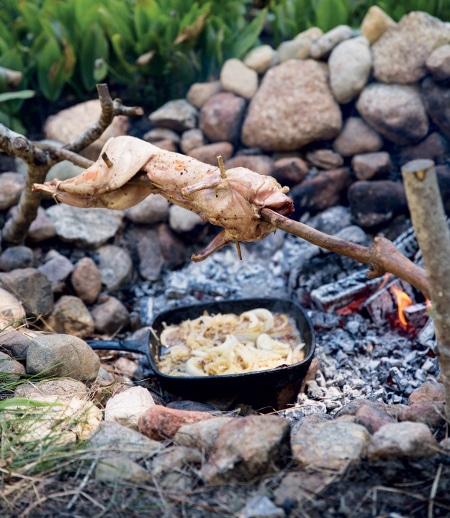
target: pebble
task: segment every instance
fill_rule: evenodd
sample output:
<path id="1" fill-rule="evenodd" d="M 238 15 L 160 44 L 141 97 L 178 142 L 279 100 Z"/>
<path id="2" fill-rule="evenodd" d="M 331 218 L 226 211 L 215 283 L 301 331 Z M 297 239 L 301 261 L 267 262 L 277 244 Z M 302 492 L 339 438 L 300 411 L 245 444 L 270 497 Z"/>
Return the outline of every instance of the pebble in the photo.
<path id="1" fill-rule="evenodd" d="M 298 184 L 307 176 L 309 169 L 307 162 L 301 158 L 296 156 L 288 157 L 280 158 L 274 161 L 272 175 L 283 185 L 292 186 Z"/>
<path id="2" fill-rule="evenodd" d="M 445 81 L 450 79 L 450 44 L 446 44 L 436 48 L 428 57 L 425 64 L 428 70 L 435 81 Z"/>
<path id="3" fill-rule="evenodd" d="M 230 169 L 238 167 L 243 167 L 253 171 L 257 172 L 262 175 L 269 176 L 272 174 L 273 168 L 273 162 L 271 158 L 265 155 L 236 155 L 225 162 L 226 169 Z"/>
<path id="4" fill-rule="evenodd" d="M 0 173 L 0 210 L 6 210 L 12 207 L 18 203 L 22 190 L 23 192 L 25 181 L 25 176 L 19 173 L 9 172 Z"/>
<path id="5" fill-rule="evenodd" d="M 52 289 L 54 293 L 61 293 L 65 287 L 67 279 L 74 270 L 74 266 L 71 261 L 61 254 L 56 254 L 48 260 L 42 265 L 38 267 L 38 271 L 44 274 L 48 278 L 51 283 Z"/>
<path id="6" fill-rule="evenodd" d="M 149 115 L 149 120 L 157 127 L 161 127 L 170 129 L 179 132 L 185 131 L 196 127 L 198 114 L 197 108 L 184 99 L 177 99 L 175 100 L 169 101 Z"/>
<path id="7" fill-rule="evenodd" d="M 317 149 L 306 154 L 306 158 L 309 163 L 318 168 L 326 170 L 336 169 L 342 166 L 344 162 L 342 156 L 332 150 L 328 149 Z"/>
<path id="8" fill-rule="evenodd" d="M 313 43 L 309 38 L 301 38 L 282 42 L 277 49 L 278 57 L 279 62 L 284 62 L 291 59 L 307 59 L 310 54 L 310 50 Z"/>
<path id="9" fill-rule="evenodd" d="M 172 439 L 182 425 L 191 424 L 213 418 L 212 414 L 196 411 L 185 411 L 164 407 L 160 405 L 154 405 L 141 415 L 139 419 L 139 431 L 151 439 L 158 440 Z"/>
<path id="10" fill-rule="evenodd" d="M 56 302 L 52 311 L 48 318 L 48 327 L 54 332 L 81 338 L 86 338 L 91 336 L 94 330 L 94 321 L 89 311 L 83 301 L 76 296 L 68 295 L 63 295 Z"/>
<path id="11" fill-rule="evenodd" d="M 101 277 L 99 269 L 91 257 L 84 257 L 77 261 L 71 275 L 71 283 L 76 294 L 85 304 L 90 305 L 96 301 L 101 291 Z"/>
<path id="12" fill-rule="evenodd" d="M 365 427 L 355 423 L 341 420 L 327 421 L 322 423 L 306 424 L 297 428 L 291 439 L 293 457 L 299 466 L 310 469 L 331 469 L 339 471 L 345 470 L 349 464 L 359 462 L 369 443 L 370 435 Z"/>
<path id="13" fill-rule="evenodd" d="M 438 382 L 435 380 L 426 380 L 421 386 L 412 392 L 408 399 L 408 404 L 411 405 L 416 403 L 427 402 L 441 402 L 445 401 L 445 392 L 443 383 Z"/>
<path id="14" fill-rule="evenodd" d="M 48 216 L 43 206 L 38 208 L 37 217 L 33 221 L 30 226 L 28 230 L 27 237 L 32 243 L 38 243 L 52 238 L 56 236 L 56 227 L 54 223 Z"/>
<path id="15" fill-rule="evenodd" d="M 106 402 L 104 418 L 105 422 L 113 421 L 138 431 L 138 422 L 140 415 L 150 408 L 155 405 L 153 398 L 148 390 L 140 386 L 135 386 L 115 395 Z"/>
<path id="16" fill-rule="evenodd" d="M 33 268 L 19 268 L 6 273 L 0 273 L 0 288 L 4 289 L 14 294 L 17 299 L 21 302 L 25 310 L 27 316 L 46 315 L 53 309 L 54 301 L 53 293 L 50 282 L 44 274 Z"/>
<path id="17" fill-rule="evenodd" d="M 102 245 L 115 236 L 119 228 L 123 218 L 123 212 L 99 208 L 80 208 L 62 204 L 58 204 L 47 208 L 47 214 L 55 225 L 56 233 L 62 240 L 72 243 L 81 248 L 94 248 Z"/>
<path id="18" fill-rule="evenodd" d="M 169 209 L 169 221 L 170 227 L 173 231 L 178 232 L 187 232 L 192 230 L 198 225 L 204 225 L 204 221 L 195 213 L 176 205 L 172 205 Z"/>
<path id="19" fill-rule="evenodd" d="M 114 336 L 128 327 L 130 320 L 129 312 L 123 303 L 115 297 L 111 296 L 106 296 L 101 298 L 96 305 L 92 308 L 90 312 L 94 322 L 95 329 L 98 333 L 110 336 Z"/>
<path id="20" fill-rule="evenodd" d="M 239 59 L 232 58 L 225 61 L 221 68 L 220 77 L 221 86 L 224 91 L 231 92 L 245 99 L 251 99 L 257 90 L 258 88 L 258 75 L 256 71 L 246 65 Z"/>
<path id="21" fill-rule="evenodd" d="M 180 148 L 184 154 L 188 154 L 190 150 L 198 147 L 205 146 L 206 142 L 205 136 L 202 130 L 198 128 L 193 128 L 195 129 L 188 130 L 183 133 L 181 137 Z"/>
<path id="22" fill-rule="evenodd" d="M 176 144 L 180 144 L 180 137 L 178 133 L 172 130 L 166 128 L 160 127 L 156 127 L 149 131 L 143 136 L 143 140 L 152 143 L 156 143 L 164 140 L 168 140 Z"/>
<path id="23" fill-rule="evenodd" d="M 187 93 L 186 97 L 189 102 L 198 109 L 202 108 L 205 103 L 209 99 L 214 95 L 221 91 L 221 84 L 219 80 L 215 80 L 217 81 L 213 81 L 202 83 L 193 83 L 190 87 Z"/>
<path id="24" fill-rule="evenodd" d="M 32 399 L 37 395 L 43 395 L 58 396 L 58 399 L 62 401 L 70 401 L 74 396 L 80 399 L 87 398 L 88 394 L 88 388 L 85 383 L 74 379 L 66 378 L 60 378 L 58 379 L 53 379 L 24 383 L 20 385 L 15 389 L 14 396 L 20 398 L 25 398 Z"/>
<path id="25" fill-rule="evenodd" d="M 194 449 L 181 446 L 174 446 L 164 451 L 152 460 L 150 470 L 153 477 L 158 481 L 158 485 L 163 488 L 175 493 L 184 493 L 190 490 L 195 482 L 194 475 L 198 470 L 203 461 L 203 457 L 202 453 Z M 194 468 L 195 472 L 191 469 Z"/>
<path id="26" fill-rule="evenodd" d="M 360 30 L 361 35 L 366 37 L 371 44 L 375 43 L 390 27 L 395 25 L 395 21 L 379 7 L 375 5 L 369 8 L 361 23 Z"/>
<path id="27" fill-rule="evenodd" d="M 406 459 L 411 459 L 431 456 L 437 453 L 439 445 L 426 424 L 406 421 L 398 423 L 387 424 L 379 429 L 371 438 L 367 451 L 368 459 L 372 461 L 394 457 Z"/>
<path id="28" fill-rule="evenodd" d="M 25 374 L 25 367 L 18 361 L 12 358 L 7 354 L 0 351 L 0 376 L 3 382 L 7 383 L 16 379 L 18 379 Z"/>
<path id="29" fill-rule="evenodd" d="M 327 58 L 333 49 L 341 42 L 350 38 L 354 35 L 353 30 L 348 25 L 339 25 L 322 35 L 315 41 L 311 47 L 310 52 L 311 57 L 317 59 L 323 59 Z"/>
<path id="30" fill-rule="evenodd" d="M 372 61 L 370 48 L 368 39 L 362 36 L 343 41 L 334 48 L 328 60 L 330 76 L 330 83 L 331 89 L 336 100 L 341 104 L 346 104 L 356 98 L 367 84 L 372 67 Z"/>
<path id="31" fill-rule="evenodd" d="M 222 417 L 217 417 L 191 424 L 187 424 L 180 427 L 173 438 L 174 445 L 183 446 L 196 449 L 203 452 L 207 455 L 209 455 L 213 448 L 220 430 L 223 426 L 231 421 L 233 417 L 224 416 Z"/>
<path id="32" fill-rule="evenodd" d="M 383 145 L 383 141 L 380 135 L 363 120 L 359 117 L 349 117 L 344 123 L 342 130 L 333 143 L 333 149 L 342 156 L 347 157 L 359 154 L 379 151 Z"/>
<path id="33" fill-rule="evenodd" d="M 114 456 L 112 457 L 105 457 L 96 464 L 95 471 L 95 479 L 101 482 L 113 484 L 123 483 L 136 484 L 143 484 L 153 482 L 153 477 L 146 469 L 135 462 L 123 456 Z"/>
<path id="34" fill-rule="evenodd" d="M 239 139 L 242 120 L 247 103 L 243 97 L 230 92 L 220 92 L 210 98 L 203 106 L 200 111 L 199 120 L 199 128 L 204 136 L 211 142 L 218 142 L 227 141 L 233 144 Z"/>
<path id="35" fill-rule="evenodd" d="M 25 310 L 22 304 L 15 296 L 4 289 L 0 288 L 0 330 L 10 327 L 18 327 L 24 324 L 25 315 Z"/>
<path id="36" fill-rule="evenodd" d="M 12 246 L 3 251 L 0 256 L 0 271 L 7 272 L 19 268 L 26 268 L 35 266 L 35 262 L 34 255 L 32 249 L 26 246 L 17 245 L 19 246 Z"/>
<path id="37" fill-rule="evenodd" d="M 30 344 L 33 337 L 37 334 L 30 331 L 22 332 L 23 328 L 16 330 L 12 326 L 8 326 L 7 328 L 0 331 L 0 345 L 5 349 L 11 352 L 12 356 L 22 359 L 26 357 L 27 348 Z"/>
<path id="38" fill-rule="evenodd" d="M 234 149 L 233 145 L 229 142 L 225 141 L 221 141 L 195 148 L 191 150 L 188 155 L 200 161 L 211 165 L 217 167 L 218 164 L 217 157 L 220 156 L 225 160 L 229 159 L 233 155 Z"/>
<path id="39" fill-rule="evenodd" d="M 286 515 L 285 510 L 281 508 L 276 506 L 267 496 L 263 495 L 258 495 L 248 499 L 244 510 L 240 513 L 239 518 L 284 518 Z"/>
<path id="40" fill-rule="evenodd" d="M 290 457 L 290 448 L 289 439 L 290 425 L 286 420 L 274 415 L 254 415 L 234 419 L 220 428 L 216 441 L 207 462 L 202 466 L 201 475 L 206 483 L 212 485 L 223 485 L 232 481 L 247 482 L 264 476 L 286 466 Z"/>
<path id="41" fill-rule="evenodd" d="M 139 271 L 141 276 L 145 279 L 151 281 L 155 281 L 160 277 L 165 261 L 160 244 L 157 231 L 151 230 L 144 235 L 139 240 L 137 244 L 137 251 L 139 259 Z"/>
<path id="42" fill-rule="evenodd" d="M 106 245 L 101 247 L 97 250 L 98 266 L 102 283 L 105 285 L 108 291 L 113 292 L 117 291 L 128 285 L 131 280 L 133 269 L 133 262 L 129 252 L 127 249 L 114 245 Z"/>
<path id="43" fill-rule="evenodd" d="M 265 73 L 271 65 L 273 65 L 276 58 L 276 53 L 273 48 L 269 45 L 259 45 L 248 52 L 245 56 L 243 61 L 246 66 L 254 70 L 259 74 Z"/>
<path id="44" fill-rule="evenodd" d="M 71 335 L 54 333 L 50 335 L 38 335 L 34 337 L 27 350 L 26 363 L 26 369 L 28 374 L 39 374 L 44 372 L 48 376 L 52 376 L 69 377 L 84 382 L 93 382 L 97 376 L 100 365 L 100 360 L 96 353 L 82 339 Z"/>
<path id="45" fill-rule="evenodd" d="M 386 178 L 392 170 L 392 161 L 389 153 L 385 152 L 378 152 L 374 153 L 355 154 L 352 159 L 351 165 L 357 179 L 360 180 L 372 180 Z"/>

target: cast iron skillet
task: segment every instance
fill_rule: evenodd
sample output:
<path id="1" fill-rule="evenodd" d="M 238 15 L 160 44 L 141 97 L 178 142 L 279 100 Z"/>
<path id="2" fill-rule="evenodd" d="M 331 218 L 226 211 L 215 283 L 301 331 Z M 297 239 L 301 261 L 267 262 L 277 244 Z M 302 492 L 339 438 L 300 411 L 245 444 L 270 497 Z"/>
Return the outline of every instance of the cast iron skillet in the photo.
<path id="1" fill-rule="evenodd" d="M 152 324 L 152 331 L 141 340 L 105 341 L 93 341 L 87 342 L 95 349 L 110 349 L 139 352 L 147 355 L 151 368 L 158 379 L 162 389 L 179 398 L 212 402 L 218 400 L 223 400 L 246 404 L 258 409 L 271 408 L 278 410 L 285 407 L 294 401 L 313 357 L 315 346 L 315 341 L 313 325 L 303 308 L 293 301 L 273 298 L 254 298 L 248 299 L 226 300 L 208 303 L 202 303 L 168 310 L 157 315 Z M 197 318 L 203 314 L 205 310 L 210 314 L 225 313 L 239 313 L 261 307 L 277 313 L 286 313 L 293 318 L 305 344 L 304 350 L 305 356 L 304 360 L 295 364 L 262 371 L 240 374 L 197 377 L 178 377 L 165 374 L 158 370 L 157 364 L 161 349 L 159 336 L 165 325 L 177 324 L 184 320 Z"/>

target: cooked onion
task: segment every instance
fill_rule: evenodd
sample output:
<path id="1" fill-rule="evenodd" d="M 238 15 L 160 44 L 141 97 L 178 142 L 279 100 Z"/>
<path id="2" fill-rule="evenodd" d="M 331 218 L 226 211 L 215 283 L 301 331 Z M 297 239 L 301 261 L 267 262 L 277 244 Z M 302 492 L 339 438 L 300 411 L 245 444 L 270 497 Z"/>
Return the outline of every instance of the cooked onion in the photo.
<path id="1" fill-rule="evenodd" d="M 270 369 L 299 362 L 304 359 L 303 344 L 300 340 L 299 334 L 288 315 L 273 313 L 261 307 L 238 315 L 230 313 L 211 316 L 206 313 L 193 320 L 186 320 L 177 325 L 166 326 L 159 337 L 164 351 L 157 366 L 163 373 L 175 376 L 207 376 L 243 373 Z"/>

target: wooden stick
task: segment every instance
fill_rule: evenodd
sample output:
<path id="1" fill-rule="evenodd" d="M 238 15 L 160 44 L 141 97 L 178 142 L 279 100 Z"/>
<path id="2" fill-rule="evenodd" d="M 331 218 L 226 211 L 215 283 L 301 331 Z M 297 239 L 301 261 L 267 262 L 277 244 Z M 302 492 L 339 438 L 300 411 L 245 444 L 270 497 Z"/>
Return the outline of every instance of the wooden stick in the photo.
<path id="1" fill-rule="evenodd" d="M 450 418 L 450 234 L 446 220 L 440 191 L 438 186 L 436 173 L 433 161 L 429 160 L 413 160 L 402 167 L 402 174 L 409 208 L 418 243 L 422 252 L 426 273 L 428 279 L 430 295 L 433 306 L 434 322 L 437 341 L 437 351 L 445 391 L 446 409 L 447 417 Z"/>
<path id="2" fill-rule="evenodd" d="M 262 208 L 261 217 L 278 228 L 328 250 L 351 258 L 364 264 L 368 264 L 370 270 L 367 274 L 368 278 L 380 277 L 389 272 L 411 284 L 423 293 L 425 297 L 429 299 L 429 287 L 425 272 L 422 268 L 416 265 L 395 248 L 392 242 L 385 238 L 376 237 L 371 247 L 367 247 L 339 238 L 325 234 L 300 222 L 289 219 L 267 208 Z"/>

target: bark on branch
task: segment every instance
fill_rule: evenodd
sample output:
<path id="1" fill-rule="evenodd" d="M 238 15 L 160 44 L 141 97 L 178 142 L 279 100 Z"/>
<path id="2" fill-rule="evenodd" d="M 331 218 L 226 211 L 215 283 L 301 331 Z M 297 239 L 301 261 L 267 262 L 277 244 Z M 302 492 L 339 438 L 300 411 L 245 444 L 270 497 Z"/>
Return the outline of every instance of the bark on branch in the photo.
<path id="1" fill-rule="evenodd" d="M 58 162 L 67 159 L 82 167 L 88 167 L 92 162 L 78 155 L 79 152 L 99 138 L 117 115 L 142 116 L 144 111 L 139 107 L 129 107 L 123 106 L 120 100 L 112 100 L 106 84 L 99 84 L 97 88 L 102 111 L 98 121 L 85 131 L 81 136 L 62 148 L 49 145 L 43 146 L 32 142 L 22 135 L 14 132 L 0 123 L 0 151 L 22 159 L 28 166 L 25 187 L 21 195 L 16 213 L 6 223 L 2 231 L 2 236 L 7 243 L 18 244 L 23 243 L 30 225 L 35 218 L 41 201 L 42 193 L 33 191 L 32 186 L 36 183 L 43 183 L 50 168 Z"/>
<path id="2" fill-rule="evenodd" d="M 435 330 L 437 341 L 437 351 L 445 392 L 447 417 L 450 418 L 450 260 L 450 234 L 446 220 L 441 196 L 438 185 L 434 163 L 430 160 L 415 160 L 408 163 L 402 168 L 402 172 L 408 204 L 410 210 L 412 222 L 422 254 L 429 285 L 430 297 L 432 302 Z"/>

